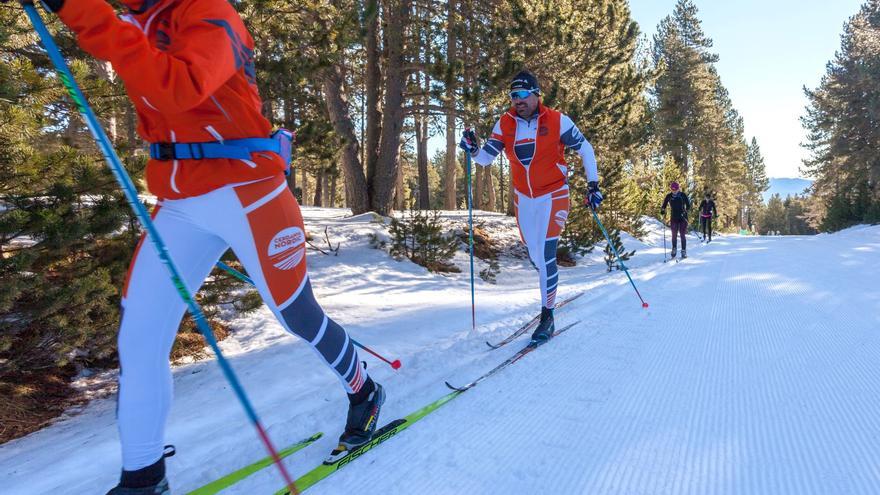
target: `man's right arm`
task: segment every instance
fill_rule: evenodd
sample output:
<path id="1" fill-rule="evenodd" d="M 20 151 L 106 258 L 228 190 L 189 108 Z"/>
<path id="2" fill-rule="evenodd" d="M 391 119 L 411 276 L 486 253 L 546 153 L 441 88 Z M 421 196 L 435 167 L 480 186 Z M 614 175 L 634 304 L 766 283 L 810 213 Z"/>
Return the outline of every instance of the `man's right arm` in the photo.
<path id="1" fill-rule="evenodd" d="M 489 166 L 504 148 L 503 138 L 501 130 L 500 119 L 494 126 L 491 137 L 486 142 L 477 154 L 472 156 L 474 162 L 482 166 Z"/>
<path id="2" fill-rule="evenodd" d="M 167 53 L 152 46 L 143 32 L 137 27 L 118 18 L 113 8 L 105 0 L 77 0 L 63 3 L 58 13 L 61 20 L 76 33 L 79 45 L 87 52 L 100 59 L 109 61 L 128 88 L 148 98 L 151 104 L 164 112 L 174 113 L 191 109 L 204 101 L 234 75 L 244 61 L 239 59 L 243 40 L 247 35 L 235 10 L 226 2 L 207 0 L 188 2 L 178 14 L 180 25 L 176 28 L 181 38 Z"/>

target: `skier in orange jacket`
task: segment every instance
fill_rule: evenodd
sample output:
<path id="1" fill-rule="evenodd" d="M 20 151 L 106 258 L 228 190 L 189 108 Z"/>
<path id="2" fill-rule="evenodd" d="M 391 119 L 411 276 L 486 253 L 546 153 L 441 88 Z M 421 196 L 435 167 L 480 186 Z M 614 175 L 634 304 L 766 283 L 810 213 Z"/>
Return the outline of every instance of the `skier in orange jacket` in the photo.
<path id="1" fill-rule="evenodd" d="M 538 271 L 542 303 L 540 322 L 532 336 L 533 341 L 549 340 L 555 330 L 553 314 L 558 283 L 556 256 L 558 239 L 567 220 L 569 208 L 568 166 L 563 155 L 567 147 L 580 155 L 588 182 L 588 192 L 584 203 L 597 209 L 603 198 L 598 186 L 598 173 L 594 150 L 569 117 L 542 104 L 537 78 L 529 72 L 523 70 L 513 78 L 510 87 L 511 108 L 496 123 L 491 136 L 481 149 L 474 131 L 467 129 L 459 145 L 481 166 L 489 166 L 503 150 L 510 161 L 517 221 L 522 241 L 526 246 L 531 260 Z"/>
<path id="2" fill-rule="evenodd" d="M 277 140 L 270 138 L 271 123 L 263 116 L 255 79 L 254 42 L 236 11 L 224 0 L 122 0 L 129 11 L 120 17 L 105 0 L 46 0 L 44 4 L 74 31 L 82 48 L 99 59 L 109 61 L 123 82 L 138 115 L 138 133 L 151 144 L 146 176 L 148 188 L 160 201 L 153 213 L 155 224 L 191 293 L 198 289 L 218 258 L 231 246 L 267 304 L 284 328 L 306 340 L 340 381 L 350 398 L 346 427 L 329 461 L 337 460 L 371 439 L 386 393 L 360 365 L 356 349 L 342 327 L 326 316 L 314 297 L 306 269 L 304 225 L 299 208 L 283 177 L 287 164 Z M 185 308 L 152 246 L 144 246 L 143 237 L 132 261 L 123 292 L 123 314 L 119 336 L 120 375 L 119 379 L 118 424 L 122 446 L 122 473 L 119 485 L 109 492 L 113 495 L 162 495 L 170 493 L 165 473 L 164 428 L 171 402 L 172 382 L 168 356 Z"/>

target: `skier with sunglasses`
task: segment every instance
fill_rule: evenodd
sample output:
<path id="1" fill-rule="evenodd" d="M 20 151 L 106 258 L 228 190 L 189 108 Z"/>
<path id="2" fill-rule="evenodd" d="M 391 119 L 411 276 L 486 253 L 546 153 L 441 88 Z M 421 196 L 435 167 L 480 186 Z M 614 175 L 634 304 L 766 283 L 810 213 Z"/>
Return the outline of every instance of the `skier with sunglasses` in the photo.
<path id="1" fill-rule="evenodd" d="M 588 190 L 585 205 L 594 209 L 598 207 L 603 198 L 598 186 L 598 172 L 593 148 L 569 117 L 543 105 L 540 99 L 541 93 L 537 78 L 528 71 L 522 71 L 513 78 L 510 87 L 511 108 L 496 123 L 490 137 L 481 148 L 474 132 L 467 128 L 459 145 L 481 166 L 489 166 L 503 150 L 510 162 L 513 181 L 515 211 L 522 242 L 526 245 L 531 261 L 538 270 L 542 305 L 540 322 L 532 336 L 534 343 L 550 339 L 555 331 L 553 313 L 558 284 L 558 271 L 556 263 L 557 243 L 569 213 L 568 166 L 563 155 L 566 148 L 576 151 L 581 157 L 588 182 Z"/>

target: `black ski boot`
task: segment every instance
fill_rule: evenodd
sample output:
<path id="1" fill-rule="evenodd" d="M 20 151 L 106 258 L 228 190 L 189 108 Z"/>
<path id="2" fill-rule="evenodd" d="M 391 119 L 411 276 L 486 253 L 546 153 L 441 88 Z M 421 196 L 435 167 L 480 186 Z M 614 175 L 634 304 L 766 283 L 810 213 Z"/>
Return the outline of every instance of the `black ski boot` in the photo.
<path id="1" fill-rule="evenodd" d="M 676 254 L 677 254 L 676 248 L 673 248 L 671 251 L 670 257 L 673 259 L 676 258 Z"/>
<path id="2" fill-rule="evenodd" d="M 385 400 L 385 392 L 381 385 L 374 382 L 369 377 L 358 393 L 349 395 L 350 402 L 345 429 L 339 440 L 339 445 L 323 463 L 329 465 L 334 464 L 347 455 L 353 450 L 369 442 L 372 438 L 376 428 L 381 408 Z"/>
<path id="3" fill-rule="evenodd" d="M 687 257 L 686 250 L 683 249 L 681 253 L 681 259 L 686 259 Z"/>
<path id="4" fill-rule="evenodd" d="M 541 342 L 549 340 L 552 336 L 555 330 L 554 318 L 553 313 L 553 309 L 542 307 L 540 322 L 533 333 L 531 338 L 533 342 Z"/>
<path id="5" fill-rule="evenodd" d="M 175 448 L 170 445 L 165 447 L 165 451 L 163 457 L 151 465 L 134 471 L 127 471 L 123 470 L 119 484 L 108 492 L 107 495 L 171 495 L 168 481 L 165 475 L 165 458 L 175 455 Z"/>

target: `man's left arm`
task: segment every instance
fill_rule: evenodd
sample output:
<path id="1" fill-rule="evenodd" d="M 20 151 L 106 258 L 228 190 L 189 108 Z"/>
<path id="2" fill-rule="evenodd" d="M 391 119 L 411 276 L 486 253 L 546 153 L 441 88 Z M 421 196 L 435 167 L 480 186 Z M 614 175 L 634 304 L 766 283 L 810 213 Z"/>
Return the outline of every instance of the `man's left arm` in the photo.
<path id="1" fill-rule="evenodd" d="M 563 145 L 577 152 L 582 159 L 583 165 L 588 182 L 598 182 L 598 176 L 597 163 L 594 150 L 591 144 L 587 141 L 574 123 L 568 116 L 562 115 L 560 123 L 560 140 Z"/>

